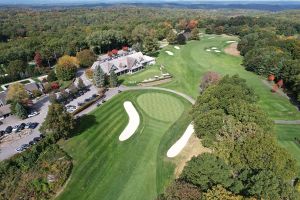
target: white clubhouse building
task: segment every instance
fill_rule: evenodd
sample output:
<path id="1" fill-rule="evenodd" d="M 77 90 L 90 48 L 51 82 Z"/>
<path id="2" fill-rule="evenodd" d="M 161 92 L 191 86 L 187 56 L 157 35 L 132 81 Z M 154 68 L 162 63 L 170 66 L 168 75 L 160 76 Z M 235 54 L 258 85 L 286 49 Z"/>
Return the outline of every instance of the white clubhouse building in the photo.
<path id="1" fill-rule="evenodd" d="M 145 55 L 144 56 L 141 52 L 131 51 L 121 51 L 123 50 L 119 51 L 117 55 L 110 57 L 107 55 L 103 55 L 99 57 L 99 60 L 94 63 L 91 68 L 94 70 L 98 65 L 101 67 L 104 72 L 104 73 L 109 74 L 113 70 L 115 71 L 116 75 L 128 74 L 129 73 L 131 74 L 145 68 L 148 64 L 149 65 L 155 64 L 155 58 Z"/>

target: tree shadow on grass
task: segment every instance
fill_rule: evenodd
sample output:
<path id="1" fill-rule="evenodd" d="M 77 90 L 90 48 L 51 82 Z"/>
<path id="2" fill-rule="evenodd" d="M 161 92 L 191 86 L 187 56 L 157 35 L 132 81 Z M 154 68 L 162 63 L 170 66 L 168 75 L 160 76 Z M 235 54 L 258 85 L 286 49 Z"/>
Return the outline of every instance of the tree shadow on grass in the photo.
<path id="1" fill-rule="evenodd" d="M 96 124 L 97 123 L 96 121 L 96 117 L 93 115 L 83 115 L 81 116 L 76 119 L 74 133 L 69 137 L 71 138 L 77 136 L 81 134 L 92 126 Z"/>

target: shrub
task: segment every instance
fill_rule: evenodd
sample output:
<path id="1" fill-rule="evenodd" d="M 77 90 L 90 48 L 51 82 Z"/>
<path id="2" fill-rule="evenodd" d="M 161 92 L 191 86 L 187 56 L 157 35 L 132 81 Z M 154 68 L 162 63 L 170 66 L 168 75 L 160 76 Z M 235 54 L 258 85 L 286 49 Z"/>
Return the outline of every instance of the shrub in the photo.
<path id="1" fill-rule="evenodd" d="M 42 92 L 40 90 L 36 89 L 32 91 L 33 96 L 36 98 L 42 95 Z"/>

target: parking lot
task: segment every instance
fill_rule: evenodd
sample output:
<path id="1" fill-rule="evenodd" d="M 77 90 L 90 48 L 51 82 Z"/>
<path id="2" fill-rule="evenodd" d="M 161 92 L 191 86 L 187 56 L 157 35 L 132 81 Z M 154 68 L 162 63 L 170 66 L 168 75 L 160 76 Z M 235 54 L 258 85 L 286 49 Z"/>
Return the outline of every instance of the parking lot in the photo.
<path id="1" fill-rule="evenodd" d="M 5 130 L 8 126 L 12 126 L 19 125 L 22 123 L 37 122 L 38 126 L 34 129 L 25 129 L 20 132 L 16 133 L 10 133 L 13 140 L 11 141 L 4 141 L 0 143 L 0 160 L 6 159 L 17 153 L 17 149 L 23 145 L 27 144 L 35 138 L 40 136 L 39 129 L 46 116 L 48 111 L 48 107 L 50 104 L 48 95 L 42 98 L 34 104 L 34 110 L 38 111 L 39 115 L 22 120 L 21 120 L 14 116 L 10 116 L 4 119 L 2 125 L 0 125 L 0 131 Z M 86 99 L 91 97 L 96 94 L 97 94 L 98 90 L 83 74 L 82 71 L 79 71 L 78 76 L 80 76 L 86 86 L 89 86 L 89 90 L 82 95 L 76 98 L 69 102 L 66 106 L 71 105 L 78 107 L 78 103 L 83 103 Z M 105 98 L 97 102 L 81 112 L 76 116 L 80 116 L 90 112 L 97 107 L 97 104 L 100 105 L 104 99 L 106 101 L 108 100 L 117 94 L 119 90 L 124 90 L 123 86 L 117 88 L 109 89 L 105 94 Z M 23 134 L 24 131 L 28 131 L 28 133 Z M 77 79 L 74 83 L 77 84 Z"/>

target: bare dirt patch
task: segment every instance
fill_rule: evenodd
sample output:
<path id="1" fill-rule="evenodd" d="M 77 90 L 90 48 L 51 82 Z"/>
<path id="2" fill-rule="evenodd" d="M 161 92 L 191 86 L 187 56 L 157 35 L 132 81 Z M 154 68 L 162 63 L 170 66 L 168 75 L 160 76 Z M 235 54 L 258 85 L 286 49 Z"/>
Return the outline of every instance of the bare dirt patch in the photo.
<path id="1" fill-rule="evenodd" d="M 240 53 L 237 49 L 237 47 L 238 43 L 233 43 L 231 44 L 227 47 L 224 49 L 224 52 L 230 55 L 236 56 L 240 56 Z"/>
<path id="2" fill-rule="evenodd" d="M 141 83 L 138 85 L 142 86 L 147 87 L 159 85 L 165 83 L 172 81 L 172 78 L 165 78 L 167 79 L 157 80 L 145 83 Z"/>
<path id="3" fill-rule="evenodd" d="M 202 146 L 201 141 L 200 139 L 199 139 L 193 134 L 190 138 L 187 144 L 181 152 L 176 158 L 176 163 L 175 174 L 176 178 L 178 178 L 185 166 L 188 161 L 194 156 L 196 156 L 206 152 L 211 152 L 211 150 Z"/>

